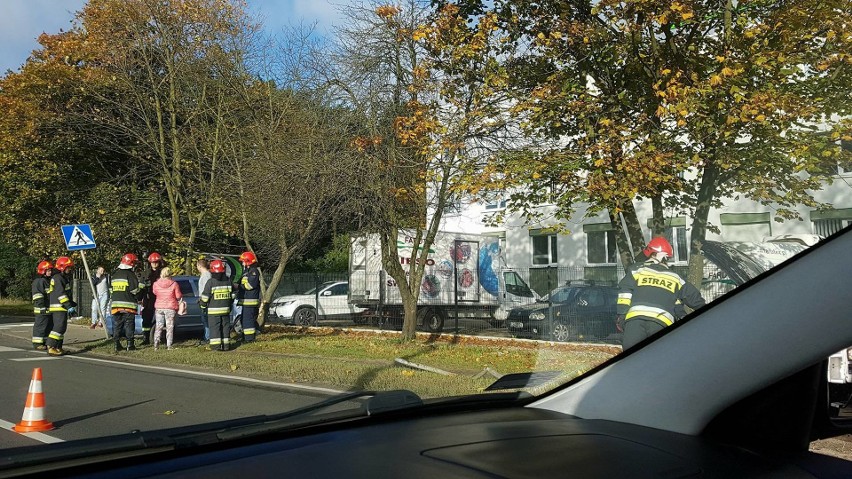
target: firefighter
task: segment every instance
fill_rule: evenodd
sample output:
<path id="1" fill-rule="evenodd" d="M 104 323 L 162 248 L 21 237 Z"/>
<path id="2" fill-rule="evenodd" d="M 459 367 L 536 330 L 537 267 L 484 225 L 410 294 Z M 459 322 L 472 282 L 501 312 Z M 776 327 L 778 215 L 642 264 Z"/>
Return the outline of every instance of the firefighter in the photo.
<path id="1" fill-rule="evenodd" d="M 617 304 L 618 320 L 624 323 L 623 347 L 625 351 L 646 338 L 668 326 L 672 325 L 678 318 L 679 303 L 696 309 L 706 304 L 699 291 L 675 272 L 669 269 L 667 262 L 673 255 L 672 247 L 665 238 L 657 237 L 650 241 L 643 252 L 649 258 L 642 265 L 631 270 L 621 281 Z"/>
<path id="2" fill-rule="evenodd" d="M 46 341 L 47 337 L 52 325 L 52 319 L 49 309 L 48 300 L 50 284 L 50 279 L 53 269 L 53 264 L 49 261 L 41 261 L 37 266 L 37 276 L 32 285 L 32 295 L 34 318 L 32 343 L 36 350 L 47 350 Z"/>
<path id="3" fill-rule="evenodd" d="M 134 269 L 138 262 L 137 256 L 132 253 L 127 253 L 122 258 L 118 267 L 109 279 L 108 287 L 111 300 L 111 312 L 113 316 L 113 335 L 115 351 L 119 353 L 122 349 L 120 338 L 124 335 L 127 343 L 126 350 L 131 351 L 136 349 L 134 344 L 135 322 L 139 302 L 145 293 L 145 285 L 139 281 Z"/>
<path id="4" fill-rule="evenodd" d="M 237 304 L 242 307 L 242 320 L 243 338 L 245 342 L 253 342 L 255 339 L 258 315 L 260 303 L 260 274 L 256 256 L 253 252 L 247 251 L 240 255 L 239 260 L 245 268 L 240 282 L 238 287 Z"/>
<path id="5" fill-rule="evenodd" d="M 142 301 L 142 332 L 143 336 L 141 345 L 149 345 L 151 332 L 154 323 L 155 305 L 156 298 L 152 290 L 151 286 L 160 278 L 160 274 L 165 264 L 160 254 L 156 252 L 152 252 L 148 255 L 147 260 L 149 267 L 147 271 L 145 285 L 146 289 Z"/>
<path id="6" fill-rule="evenodd" d="M 225 274 L 225 266 L 222 260 L 215 260 L 210 263 L 211 278 L 207 282 L 202 292 L 199 304 L 201 308 L 206 308 L 207 312 L 210 336 L 208 349 L 225 351 L 229 350 L 230 338 L 230 315 L 234 297 L 232 284 Z"/>
<path id="7" fill-rule="evenodd" d="M 67 329 L 67 315 L 76 313 L 76 303 L 71 299 L 72 292 L 71 271 L 74 265 L 73 260 L 69 257 L 63 256 L 56 259 L 55 264 L 55 270 L 52 274 L 48 291 L 49 303 L 49 310 L 52 316 L 51 330 L 46 341 L 49 355 L 58 356 L 64 354 L 62 347 L 65 333 Z"/>

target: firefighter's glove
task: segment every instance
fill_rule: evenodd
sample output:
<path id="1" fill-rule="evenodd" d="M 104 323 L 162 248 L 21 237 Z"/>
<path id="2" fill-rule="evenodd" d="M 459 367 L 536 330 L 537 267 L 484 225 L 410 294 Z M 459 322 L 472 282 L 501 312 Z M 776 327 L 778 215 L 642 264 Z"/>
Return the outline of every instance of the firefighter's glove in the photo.
<path id="1" fill-rule="evenodd" d="M 68 313 L 72 315 L 74 315 L 78 312 L 77 311 L 75 306 L 72 306 L 68 308 Z"/>

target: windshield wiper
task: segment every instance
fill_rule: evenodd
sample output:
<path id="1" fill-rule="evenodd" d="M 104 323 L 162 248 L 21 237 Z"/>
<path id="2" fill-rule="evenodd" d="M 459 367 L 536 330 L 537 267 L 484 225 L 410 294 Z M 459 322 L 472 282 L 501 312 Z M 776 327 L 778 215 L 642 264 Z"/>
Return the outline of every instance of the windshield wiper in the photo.
<path id="1" fill-rule="evenodd" d="M 371 416 L 383 413 L 418 407 L 423 405 L 422 399 L 416 394 L 407 390 L 395 390 L 391 391 L 362 391 L 346 393 L 300 408 L 283 413 L 267 417 L 263 422 L 234 427 L 217 433 L 216 438 L 220 441 L 232 440 L 260 434 L 265 434 L 279 431 L 294 426 L 292 419 L 299 417 L 342 403 L 365 397 L 369 398 L 361 407 L 356 414 L 347 414 L 346 418 Z"/>

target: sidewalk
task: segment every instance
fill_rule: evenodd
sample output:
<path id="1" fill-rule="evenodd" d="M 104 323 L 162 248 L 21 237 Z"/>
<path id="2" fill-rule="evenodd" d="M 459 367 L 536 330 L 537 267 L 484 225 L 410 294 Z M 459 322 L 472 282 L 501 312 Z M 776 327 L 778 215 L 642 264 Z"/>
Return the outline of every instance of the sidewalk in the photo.
<path id="1" fill-rule="evenodd" d="M 80 352 L 88 345 L 97 343 L 106 339 L 104 329 L 99 328 L 92 330 L 88 326 L 69 323 L 64 337 L 63 348 L 70 352 Z M 10 336 L 30 342 L 32 338 L 32 325 L 30 317 L 30 323 L 12 328 L 8 327 L 0 328 L 0 335 Z"/>

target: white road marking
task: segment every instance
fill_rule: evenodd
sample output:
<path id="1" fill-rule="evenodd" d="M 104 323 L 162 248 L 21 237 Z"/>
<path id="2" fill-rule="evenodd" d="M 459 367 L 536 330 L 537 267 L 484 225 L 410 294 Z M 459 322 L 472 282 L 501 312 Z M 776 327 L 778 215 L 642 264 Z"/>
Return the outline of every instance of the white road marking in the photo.
<path id="1" fill-rule="evenodd" d="M 24 349 L 11 347 L 4 346 L 0 346 L 0 352 L 17 352 L 24 351 Z"/>
<path id="2" fill-rule="evenodd" d="M 39 357 L 17 358 L 11 358 L 8 360 L 17 362 L 26 361 L 33 361 L 54 360 L 61 359 L 60 357 L 44 356 L 39 356 Z"/>
<path id="3" fill-rule="evenodd" d="M 39 432 L 24 433 L 20 433 L 16 432 L 13 428 L 15 424 L 0 419 L 0 428 L 2 428 L 23 436 L 25 436 L 44 443 L 55 443 L 64 442 L 64 440 Z"/>
<path id="4" fill-rule="evenodd" d="M 69 359 L 98 362 L 128 367 L 173 372 L 177 373 L 235 381 L 267 385 L 296 389 L 326 394 L 335 395 L 344 393 L 345 391 L 303 385 L 291 383 L 286 383 L 220 374 L 202 372 L 158 366 L 145 365 L 102 359 L 79 356 L 64 356 Z"/>
<path id="5" fill-rule="evenodd" d="M 32 328 L 32 323 L 13 323 L 11 324 L 4 324 L 0 325 L 0 329 L 13 329 L 17 328 L 26 327 Z"/>

